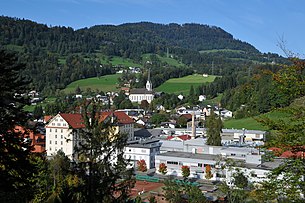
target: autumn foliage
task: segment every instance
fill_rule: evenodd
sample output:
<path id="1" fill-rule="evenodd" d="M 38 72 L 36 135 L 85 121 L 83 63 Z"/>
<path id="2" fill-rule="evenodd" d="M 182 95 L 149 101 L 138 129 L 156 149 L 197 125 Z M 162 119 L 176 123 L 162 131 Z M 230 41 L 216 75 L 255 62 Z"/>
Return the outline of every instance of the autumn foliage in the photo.
<path id="1" fill-rule="evenodd" d="M 167 173 L 167 165 L 166 167 L 165 163 L 161 163 L 159 166 L 159 172 L 164 175 Z"/>
<path id="2" fill-rule="evenodd" d="M 147 166 L 145 160 L 141 159 L 142 160 L 137 161 L 137 167 L 138 171 L 145 172 L 147 171 Z"/>
<path id="3" fill-rule="evenodd" d="M 206 173 L 205 178 L 207 179 L 211 179 L 213 176 L 211 170 L 211 166 L 210 165 L 206 165 L 205 171 Z"/>
<path id="4" fill-rule="evenodd" d="M 182 175 L 185 179 L 186 178 L 190 175 L 190 170 L 189 166 L 183 166 L 181 167 Z"/>

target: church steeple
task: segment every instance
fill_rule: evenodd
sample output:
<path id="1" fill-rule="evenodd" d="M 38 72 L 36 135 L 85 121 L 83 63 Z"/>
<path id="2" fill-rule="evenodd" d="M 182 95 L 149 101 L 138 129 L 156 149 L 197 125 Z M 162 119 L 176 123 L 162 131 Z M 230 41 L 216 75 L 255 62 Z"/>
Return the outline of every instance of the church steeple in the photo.
<path id="1" fill-rule="evenodd" d="M 152 84 L 150 78 L 150 69 L 149 67 L 148 74 L 148 78 L 146 84 L 146 88 L 148 91 L 152 91 Z"/>

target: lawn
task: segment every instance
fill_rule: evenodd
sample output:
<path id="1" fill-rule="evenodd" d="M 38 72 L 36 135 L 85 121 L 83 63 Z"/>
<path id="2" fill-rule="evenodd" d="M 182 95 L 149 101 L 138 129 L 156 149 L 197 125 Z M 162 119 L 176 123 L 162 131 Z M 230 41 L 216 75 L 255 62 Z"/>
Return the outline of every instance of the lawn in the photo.
<path id="1" fill-rule="evenodd" d="M 198 74 L 193 74 L 195 75 L 191 75 L 180 78 L 175 78 L 167 80 L 166 82 L 157 88 L 156 87 L 156 91 L 162 91 L 168 93 L 180 94 L 181 93 L 185 95 L 190 93 L 189 92 L 192 85 L 193 85 L 194 88 L 205 83 L 213 82 L 216 77 L 217 76 L 213 76 L 203 77 L 202 75 Z"/>
<path id="2" fill-rule="evenodd" d="M 117 91 L 118 79 L 121 75 L 122 74 L 114 74 L 112 75 L 106 75 L 99 78 L 97 77 L 90 78 L 78 80 L 71 83 L 63 90 L 66 93 L 74 93 L 77 87 L 81 87 L 79 88 L 83 91 L 85 91 L 89 88 L 93 91 L 97 90 L 106 92 L 109 91 Z"/>

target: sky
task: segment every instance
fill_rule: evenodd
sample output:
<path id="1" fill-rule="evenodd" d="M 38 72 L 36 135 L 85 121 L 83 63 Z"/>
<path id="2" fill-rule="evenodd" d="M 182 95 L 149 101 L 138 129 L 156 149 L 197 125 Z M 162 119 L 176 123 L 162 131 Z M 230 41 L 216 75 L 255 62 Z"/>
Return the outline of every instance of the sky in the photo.
<path id="1" fill-rule="evenodd" d="M 186 23 L 194 23 L 205 24 L 219 27 L 232 34 L 234 38 L 250 43 L 263 53 L 271 52 L 285 56 L 285 54 L 279 45 L 284 45 L 285 49 L 293 53 L 300 58 L 305 58 L 305 0 L 0 0 L 0 15 L 27 19 L 50 26 L 64 26 L 76 29 L 98 25 L 110 24 L 117 25 L 125 23 L 140 22 L 144 21 L 164 24 L 173 23 L 183 24 Z"/>

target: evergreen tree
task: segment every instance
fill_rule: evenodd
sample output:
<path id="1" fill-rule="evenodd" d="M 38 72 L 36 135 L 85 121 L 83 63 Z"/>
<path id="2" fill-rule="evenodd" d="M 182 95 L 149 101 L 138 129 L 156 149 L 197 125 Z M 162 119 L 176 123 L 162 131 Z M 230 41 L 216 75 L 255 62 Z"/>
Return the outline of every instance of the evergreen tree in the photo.
<path id="1" fill-rule="evenodd" d="M 42 106 L 38 105 L 37 107 L 36 105 L 33 111 L 33 115 L 35 119 L 38 119 L 42 117 L 43 115 L 43 111 Z"/>
<path id="2" fill-rule="evenodd" d="M 216 113 L 215 115 L 214 111 L 211 111 L 211 113 L 209 117 L 208 117 L 206 122 L 207 134 L 207 140 L 206 144 L 208 145 L 217 146 L 221 146 L 221 137 L 220 132 L 221 134 L 223 125 L 220 117 L 217 118 Z"/>
<path id="3" fill-rule="evenodd" d="M 91 113 L 84 113 L 84 117 L 86 128 L 81 131 L 81 138 L 82 142 L 79 142 L 79 146 L 76 151 L 78 156 L 76 160 L 76 166 L 79 177 L 84 181 L 85 187 L 83 191 L 85 199 L 85 202 L 122 202 L 129 198 L 129 191 L 133 185 L 134 181 L 131 179 L 133 170 L 132 168 L 128 169 L 128 160 L 124 159 L 123 154 L 123 150 L 127 142 L 127 135 L 121 134 L 115 132 L 115 122 L 110 124 L 110 121 L 106 123 L 99 121 L 98 107 L 93 103 Z"/>
<path id="4" fill-rule="evenodd" d="M 27 83 L 19 75 L 20 71 L 24 66 L 17 63 L 18 59 L 14 55 L 1 50 L 0 51 L 0 68 L 1 72 L 0 79 L 0 118 L 0 187 L 0 199 L 4 202 L 16 202 L 25 201 L 32 196 L 31 190 L 34 183 L 30 180 L 36 172 L 36 169 L 31 160 L 32 158 L 30 142 L 25 140 L 26 132 L 16 132 L 15 125 L 24 126 L 26 121 L 27 116 L 22 110 L 23 104 L 25 104 L 25 100 L 20 95 L 26 92 L 26 87 Z"/>

